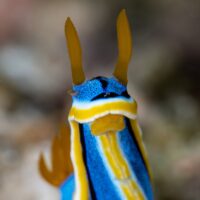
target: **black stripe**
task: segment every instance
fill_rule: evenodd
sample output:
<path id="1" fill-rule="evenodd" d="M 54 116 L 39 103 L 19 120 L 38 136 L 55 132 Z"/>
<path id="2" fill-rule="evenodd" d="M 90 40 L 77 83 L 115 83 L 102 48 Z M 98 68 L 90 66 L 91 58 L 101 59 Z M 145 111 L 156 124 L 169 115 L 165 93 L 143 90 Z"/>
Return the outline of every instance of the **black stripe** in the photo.
<path id="1" fill-rule="evenodd" d="M 146 164 L 144 160 L 144 158 L 141 151 L 138 143 L 135 137 L 135 134 L 133 129 L 132 128 L 130 120 L 127 118 L 125 118 L 128 129 L 131 134 L 131 136 L 134 142 L 135 143 L 139 153 L 142 159 L 142 161 L 145 167 L 147 172 L 149 173 L 148 169 L 147 168 Z"/>
<path id="2" fill-rule="evenodd" d="M 100 79 L 101 85 L 102 83 L 102 88 L 105 89 L 106 89 L 106 88 L 108 84 L 108 82 L 106 80 Z"/>
<path id="3" fill-rule="evenodd" d="M 103 77 L 99 76 L 93 78 L 89 81 L 94 80 L 99 80 L 101 83 L 103 89 L 107 89 L 106 88 L 108 84 L 108 83 Z"/>
<path id="4" fill-rule="evenodd" d="M 81 124 L 79 124 L 80 133 L 80 137 L 82 146 L 82 152 L 83 158 L 87 173 L 88 181 L 90 190 L 91 198 L 92 200 L 96 200 L 96 195 L 94 189 L 94 187 L 92 183 L 89 171 L 86 160 L 86 148 L 84 134 L 83 129 L 83 125 Z"/>
<path id="5" fill-rule="evenodd" d="M 126 89 L 124 92 L 122 92 L 121 96 L 128 98 L 130 98 L 130 96 L 127 91 Z"/>
<path id="6" fill-rule="evenodd" d="M 128 95 L 127 91 L 125 91 L 120 94 L 120 95 L 113 92 L 109 92 L 105 93 L 105 92 L 98 95 L 91 99 L 91 101 L 99 99 L 103 99 L 115 97 L 124 97 L 128 99 L 130 98 L 129 93 Z"/>
<path id="7" fill-rule="evenodd" d="M 93 98 L 92 99 L 91 101 L 99 99 L 102 99 L 114 97 L 118 97 L 119 95 L 115 93 L 111 92 L 112 93 L 102 93 Z"/>

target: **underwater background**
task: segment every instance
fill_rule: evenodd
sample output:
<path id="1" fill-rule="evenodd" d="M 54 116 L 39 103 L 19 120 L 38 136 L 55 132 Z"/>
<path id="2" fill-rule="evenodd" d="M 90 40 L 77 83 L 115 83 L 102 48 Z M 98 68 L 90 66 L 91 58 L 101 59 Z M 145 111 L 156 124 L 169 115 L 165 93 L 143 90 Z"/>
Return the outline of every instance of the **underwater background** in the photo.
<path id="1" fill-rule="evenodd" d="M 71 103 L 71 97 L 66 93 L 71 87 L 71 72 L 64 34 L 64 22 L 69 15 L 78 30 L 83 52 L 84 69 L 88 79 L 96 76 L 111 76 L 115 66 L 117 54 L 116 18 L 121 8 L 126 8 L 133 35 L 133 54 L 128 75 L 129 79 L 128 88 L 131 95 L 138 103 L 139 121 L 142 127 L 144 140 L 147 148 L 154 176 L 154 182 L 155 200 L 200 200 L 200 38 L 200 1 L 194 0 L 169 0 L 161 1 L 131 0 L 127 1 L 113 0 L 82 0 L 0 0 L 0 7 L 0 196 L 1 200 L 19 199 L 24 200 L 54 200 L 59 199 L 58 190 L 49 185 L 40 177 L 37 166 L 39 154 L 42 151 L 49 155 L 52 136 L 57 133 L 61 121 L 66 120 Z"/>

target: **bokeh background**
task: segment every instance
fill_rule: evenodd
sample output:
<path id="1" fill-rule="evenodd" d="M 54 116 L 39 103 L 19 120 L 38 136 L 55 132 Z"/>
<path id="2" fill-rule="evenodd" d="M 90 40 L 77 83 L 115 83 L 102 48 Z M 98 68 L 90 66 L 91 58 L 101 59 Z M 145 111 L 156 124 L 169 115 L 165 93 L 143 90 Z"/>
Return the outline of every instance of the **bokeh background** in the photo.
<path id="1" fill-rule="evenodd" d="M 64 35 L 64 23 L 67 16 L 71 17 L 79 33 L 83 49 L 84 67 L 88 78 L 99 75 L 111 76 L 116 61 L 117 53 L 116 33 L 115 26 L 116 18 L 121 8 L 126 8 L 133 32 L 134 44 L 133 58 L 129 67 L 129 82 L 128 86 L 130 94 L 136 99 L 139 105 L 139 118 L 144 134 L 144 138 L 148 151 L 154 175 L 154 182 L 155 196 L 157 200 L 200 200 L 200 38 L 200 0 L 166 0 L 162 1 L 154 0 L 131 0 L 127 1 L 113 0 L 87 0 L 83 1 L 73 0 L 0 0 L 0 7 L 0 200 L 19 200 L 55 200 L 60 198 L 57 190 L 49 185 L 40 178 L 37 167 L 37 162 L 40 151 L 44 151 L 45 155 L 49 155 L 51 137 L 57 132 L 61 121 L 66 118 L 67 112 L 72 102 L 66 91 L 71 88 L 71 73 Z"/>

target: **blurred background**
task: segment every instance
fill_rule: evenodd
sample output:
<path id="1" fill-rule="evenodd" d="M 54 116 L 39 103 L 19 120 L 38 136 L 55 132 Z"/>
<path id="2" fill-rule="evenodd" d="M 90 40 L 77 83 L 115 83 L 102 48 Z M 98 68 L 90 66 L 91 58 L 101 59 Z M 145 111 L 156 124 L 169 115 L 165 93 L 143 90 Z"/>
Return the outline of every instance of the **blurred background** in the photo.
<path id="1" fill-rule="evenodd" d="M 66 91 L 71 88 L 71 74 L 64 34 L 64 23 L 67 16 L 71 17 L 79 33 L 83 49 L 84 68 L 88 78 L 100 75 L 111 76 L 117 58 L 117 48 L 115 24 L 117 15 L 122 8 L 126 8 L 133 32 L 134 44 L 133 58 L 129 67 L 129 82 L 128 86 L 130 94 L 136 99 L 139 105 L 139 120 L 144 133 L 144 138 L 149 154 L 154 176 L 154 183 L 155 196 L 157 200 L 200 200 L 200 194 L 200 44 L 200 1 L 194 0 L 169 0 L 161 1 L 131 0 L 127 1 L 113 0 L 87 0 L 83 1 L 73 0 L 0 0 L 0 7 L 0 200 L 7 200 L 17 199 L 26 200 L 54 200 L 59 199 L 59 192 L 42 180 L 38 172 L 37 163 L 39 152 L 44 151 L 45 155 L 49 155 L 51 137 L 57 132 L 61 121 L 65 119 L 72 100 Z"/>

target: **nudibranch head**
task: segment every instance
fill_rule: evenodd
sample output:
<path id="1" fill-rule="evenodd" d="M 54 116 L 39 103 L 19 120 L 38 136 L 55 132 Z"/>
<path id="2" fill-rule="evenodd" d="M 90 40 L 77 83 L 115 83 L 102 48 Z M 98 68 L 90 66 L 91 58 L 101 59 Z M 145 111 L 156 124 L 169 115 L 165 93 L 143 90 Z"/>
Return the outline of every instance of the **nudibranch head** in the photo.
<path id="1" fill-rule="evenodd" d="M 88 80 L 87 80 L 83 69 L 82 62 L 82 53 L 80 41 L 76 30 L 70 18 L 67 19 L 65 25 L 65 32 L 66 36 L 70 62 L 71 62 L 71 67 L 73 86 L 73 96 L 72 94 L 73 102 L 72 107 L 70 111 L 69 118 L 70 120 L 74 120 L 82 122 L 90 121 L 108 114 L 121 114 L 127 117 L 131 118 L 135 118 L 137 107 L 136 102 L 131 98 L 127 92 L 127 79 L 128 65 L 130 61 L 132 53 L 132 36 L 127 16 L 124 8 L 119 14 L 117 18 L 116 29 L 117 27 L 118 51 L 118 55 L 114 71 L 113 72 L 113 77 L 109 78 L 103 77 L 98 77 Z"/>
<path id="2" fill-rule="evenodd" d="M 127 87 L 121 83 L 114 77 L 107 78 L 105 77 L 95 77 L 95 78 L 85 81 L 82 84 L 73 86 L 73 91 L 74 95 L 72 97 L 73 101 L 69 116 L 70 121 L 72 119 L 77 121 L 81 123 L 94 121 L 96 119 L 105 116 L 109 114 L 116 115 L 122 115 L 129 118 L 134 119 L 136 118 L 137 110 L 137 104 L 135 100 L 130 96 L 127 91 Z"/>
<path id="3" fill-rule="evenodd" d="M 111 78 L 103 77 L 100 76 L 86 81 L 79 85 L 74 85 L 73 88 L 75 95 L 73 95 L 73 101 L 84 102 L 91 102 L 102 99 L 121 98 L 127 100 L 131 98 L 127 92 L 127 87 L 119 82 L 116 78 L 112 77 Z"/>

